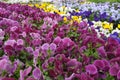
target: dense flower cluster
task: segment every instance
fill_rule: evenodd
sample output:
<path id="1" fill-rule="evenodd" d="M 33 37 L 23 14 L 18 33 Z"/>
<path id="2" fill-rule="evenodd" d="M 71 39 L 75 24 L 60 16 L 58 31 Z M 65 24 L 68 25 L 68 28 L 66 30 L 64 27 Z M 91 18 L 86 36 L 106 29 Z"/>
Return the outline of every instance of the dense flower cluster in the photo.
<path id="1" fill-rule="evenodd" d="M 120 80 L 120 52 L 119 54 L 120 46 L 120 41 L 119 34 L 117 31 L 113 31 L 109 36 L 104 35 L 103 33 L 99 33 L 99 29 L 93 25 L 90 25 L 88 20 L 86 19 L 82 19 L 82 16 L 67 16 L 65 17 L 55 13 L 44 12 L 43 10 L 35 7 L 31 7 L 27 5 L 16 4 L 12 4 L 0 3 L 0 80 L 100 80 L 98 79 L 103 80 L 101 79 L 108 80 Z M 106 22 L 104 22 L 103 27 L 111 27 L 112 23 L 111 24 Z"/>

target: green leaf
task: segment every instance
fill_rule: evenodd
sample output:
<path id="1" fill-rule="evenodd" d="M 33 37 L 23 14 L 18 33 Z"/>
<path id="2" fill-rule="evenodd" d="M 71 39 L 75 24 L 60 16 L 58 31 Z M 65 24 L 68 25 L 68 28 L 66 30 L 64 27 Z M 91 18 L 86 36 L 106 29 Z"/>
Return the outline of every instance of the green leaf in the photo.
<path id="1" fill-rule="evenodd" d="M 20 75 L 20 67 L 19 65 L 14 73 L 13 77 L 17 79 L 19 79 Z"/>
<path id="2" fill-rule="evenodd" d="M 115 80 L 115 78 L 108 73 L 107 76 L 108 77 L 104 80 Z"/>
<path id="3" fill-rule="evenodd" d="M 12 62 L 14 62 L 15 56 L 14 55 L 9 57 Z"/>
<path id="4" fill-rule="evenodd" d="M 2 50 L 0 50 L 0 57 L 4 55 L 4 51 Z"/>
<path id="5" fill-rule="evenodd" d="M 1 76 L 5 76 L 7 73 L 8 72 L 4 70 L 4 72 L 3 70 Z"/>
<path id="6" fill-rule="evenodd" d="M 57 80 L 64 80 L 63 76 L 59 75 L 57 78 Z"/>
<path id="7" fill-rule="evenodd" d="M 45 76 L 45 80 L 52 80 L 49 76 Z"/>

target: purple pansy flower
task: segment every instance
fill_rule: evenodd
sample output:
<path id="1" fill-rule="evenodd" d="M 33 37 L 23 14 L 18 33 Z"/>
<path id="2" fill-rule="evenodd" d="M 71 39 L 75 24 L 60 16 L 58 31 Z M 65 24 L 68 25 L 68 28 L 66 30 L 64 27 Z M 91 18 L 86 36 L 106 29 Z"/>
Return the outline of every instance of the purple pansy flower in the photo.
<path id="1" fill-rule="evenodd" d="M 94 64 L 90 64 L 86 66 L 85 65 L 86 72 L 87 72 L 92 75 L 97 74 L 97 68 Z"/>

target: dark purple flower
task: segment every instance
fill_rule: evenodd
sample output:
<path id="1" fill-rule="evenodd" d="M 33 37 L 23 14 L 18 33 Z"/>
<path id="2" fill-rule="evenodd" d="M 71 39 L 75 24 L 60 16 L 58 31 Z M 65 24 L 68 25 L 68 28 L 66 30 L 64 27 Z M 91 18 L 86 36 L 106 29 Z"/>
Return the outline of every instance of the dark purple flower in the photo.
<path id="1" fill-rule="evenodd" d="M 94 79 L 90 77 L 90 76 L 85 73 L 81 73 L 80 78 L 80 80 L 94 80 Z"/>
<path id="2" fill-rule="evenodd" d="M 120 56 L 120 52 L 118 51 L 120 51 L 120 47 L 116 49 L 115 54 L 117 57 Z"/>
<path id="3" fill-rule="evenodd" d="M 74 44 L 72 40 L 71 39 L 66 37 L 67 38 L 63 38 L 62 41 L 63 48 L 64 47 L 68 47 L 73 45 Z"/>
<path id="4" fill-rule="evenodd" d="M 66 65 L 68 66 L 66 67 L 73 67 L 71 68 L 75 67 L 74 68 L 76 67 L 78 62 L 77 59 L 70 59 L 72 60 L 68 61 Z"/>
<path id="5" fill-rule="evenodd" d="M 118 65 L 113 65 L 115 66 L 110 67 L 109 72 L 111 76 L 117 76 L 117 74 L 119 70 L 119 69 Z"/>
<path id="6" fill-rule="evenodd" d="M 97 69 L 95 65 L 91 64 L 90 64 L 86 66 L 85 65 L 86 72 L 87 72 L 92 75 L 97 74 Z"/>
<path id="7" fill-rule="evenodd" d="M 105 66 L 104 62 L 101 60 L 96 60 L 95 59 L 94 64 L 97 68 L 102 70 Z"/>
<path id="8" fill-rule="evenodd" d="M 102 47 L 97 48 L 98 53 L 101 57 L 105 58 L 107 55 L 107 53 L 105 51 L 104 46 L 100 46 Z"/>
<path id="9" fill-rule="evenodd" d="M 41 40 L 39 39 L 33 39 L 32 42 L 33 46 L 39 46 L 41 44 Z"/>
<path id="10" fill-rule="evenodd" d="M 8 46 L 14 47 L 14 46 L 16 42 L 15 40 L 7 40 L 4 44 L 5 46 L 10 45 Z"/>
<path id="11" fill-rule="evenodd" d="M 63 40 L 58 36 L 54 39 L 53 43 L 55 43 L 57 45 Z"/>
<path id="12" fill-rule="evenodd" d="M 3 80 L 15 80 L 15 78 L 6 78 L 8 77 L 1 79 Z"/>

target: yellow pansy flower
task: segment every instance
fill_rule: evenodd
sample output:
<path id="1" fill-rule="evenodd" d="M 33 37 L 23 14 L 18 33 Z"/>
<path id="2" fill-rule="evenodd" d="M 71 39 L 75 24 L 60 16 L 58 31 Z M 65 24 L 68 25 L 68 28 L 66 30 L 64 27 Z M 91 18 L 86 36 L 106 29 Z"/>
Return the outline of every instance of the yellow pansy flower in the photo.
<path id="1" fill-rule="evenodd" d="M 105 22 L 102 23 L 103 28 L 106 29 L 112 30 L 113 28 L 113 23 L 109 23 L 105 21 Z"/>
<path id="2" fill-rule="evenodd" d="M 65 17 L 62 19 L 66 22 L 67 21 L 67 17 Z"/>
<path id="3" fill-rule="evenodd" d="M 78 16 L 72 16 L 73 21 L 74 20 L 78 20 Z"/>
<path id="4" fill-rule="evenodd" d="M 35 7 L 39 8 L 39 4 L 35 4 Z"/>
<path id="5" fill-rule="evenodd" d="M 72 16 L 72 20 L 75 21 L 77 21 L 79 23 L 82 19 L 82 17 L 80 16 Z"/>
<path id="6" fill-rule="evenodd" d="M 112 30 L 113 28 L 113 23 L 108 24 L 110 25 L 110 29 Z"/>
<path id="7" fill-rule="evenodd" d="M 118 28 L 120 29 L 120 24 L 118 24 Z"/>
<path id="8" fill-rule="evenodd" d="M 110 25 L 108 24 L 104 24 L 103 27 L 105 29 L 110 29 Z"/>

